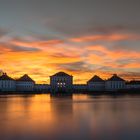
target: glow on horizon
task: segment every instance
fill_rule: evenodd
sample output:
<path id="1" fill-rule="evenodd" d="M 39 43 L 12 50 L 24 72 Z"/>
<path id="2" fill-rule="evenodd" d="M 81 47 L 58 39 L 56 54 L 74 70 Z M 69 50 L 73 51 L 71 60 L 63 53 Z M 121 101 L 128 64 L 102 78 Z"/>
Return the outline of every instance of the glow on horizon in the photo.
<path id="1" fill-rule="evenodd" d="M 128 37 L 127 39 L 138 39 L 133 35 L 129 38 L 130 35 L 127 36 L 122 34 L 116 36 L 115 34 L 111 36 L 101 36 L 83 37 L 76 39 L 72 39 L 70 38 L 66 40 L 43 40 L 37 41 L 39 40 L 30 41 L 15 39 L 7 40 L 9 41 L 0 44 L 1 53 L 0 56 L 1 60 L 0 61 L 0 66 L 3 71 L 16 78 L 21 76 L 25 73 L 30 75 L 37 83 L 49 83 L 49 76 L 50 76 L 59 71 L 64 71 L 74 76 L 74 83 L 84 83 L 88 80 L 95 74 L 101 76 L 104 80 L 113 74 L 113 73 L 117 73 L 127 80 L 134 79 L 140 79 L 139 69 L 140 71 L 140 62 L 139 64 L 140 56 L 138 51 L 134 50 L 123 49 L 123 46 L 118 48 L 108 48 L 107 44 L 91 45 L 90 46 L 89 41 L 103 40 L 105 40 L 111 43 L 115 43 L 118 39 L 124 40 Z"/>
<path id="2" fill-rule="evenodd" d="M 100 2 L 99 0 L 79 0 L 66 2 L 65 0 L 21 0 L 3 0 L 0 5 L 0 15 L 1 19 L 0 26 L 0 70 L 2 70 L 12 77 L 17 78 L 24 74 L 28 74 L 38 83 L 49 83 L 49 76 L 59 71 L 63 71 L 74 76 L 74 83 L 85 83 L 95 74 L 105 79 L 115 73 L 127 80 L 134 79 L 140 79 L 140 20 L 139 15 L 140 11 L 139 4 L 140 6 L 140 1 L 136 0 L 126 0 L 128 1 L 116 0 L 113 1 L 109 0 Z"/>

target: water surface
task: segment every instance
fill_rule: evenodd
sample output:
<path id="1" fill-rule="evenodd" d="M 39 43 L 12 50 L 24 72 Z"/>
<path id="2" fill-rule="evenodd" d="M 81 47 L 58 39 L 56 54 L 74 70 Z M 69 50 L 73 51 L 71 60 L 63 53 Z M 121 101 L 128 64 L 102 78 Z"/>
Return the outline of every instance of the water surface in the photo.
<path id="1" fill-rule="evenodd" d="M 43 94 L 41 95 L 7 95 L 0 96 L 0 140 L 101 140 L 140 140 L 140 96 L 123 96 L 119 97 L 99 96 L 95 96 L 80 94 L 74 94 L 73 96 L 63 97 L 50 96 L 50 94 Z"/>

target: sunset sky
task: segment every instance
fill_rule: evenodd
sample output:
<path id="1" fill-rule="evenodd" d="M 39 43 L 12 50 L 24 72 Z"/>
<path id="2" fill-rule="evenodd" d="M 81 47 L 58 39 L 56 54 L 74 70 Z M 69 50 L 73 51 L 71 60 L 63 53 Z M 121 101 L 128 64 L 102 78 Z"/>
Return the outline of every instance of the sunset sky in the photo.
<path id="1" fill-rule="evenodd" d="M 49 83 L 49 76 L 59 71 L 63 71 L 73 75 L 74 77 L 74 83 L 84 83 L 89 80 L 95 73 L 105 79 L 109 77 L 112 74 L 117 73 L 127 80 L 132 79 L 140 79 L 140 0 L 0 0 L 0 70 L 7 72 L 11 77 L 17 78 L 25 74 L 29 74 L 38 83 Z"/>

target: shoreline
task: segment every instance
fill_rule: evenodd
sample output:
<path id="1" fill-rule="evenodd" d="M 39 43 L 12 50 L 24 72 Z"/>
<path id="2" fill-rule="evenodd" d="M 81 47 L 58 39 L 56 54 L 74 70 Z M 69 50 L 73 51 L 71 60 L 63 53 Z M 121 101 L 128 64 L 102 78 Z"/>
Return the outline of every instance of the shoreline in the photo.
<path id="1" fill-rule="evenodd" d="M 71 93 L 51 93 L 50 91 L 40 92 L 36 91 L 30 92 L 16 92 L 18 91 L 10 92 L 0 92 L 0 95 L 26 95 L 28 96 L 33 95 L 44 94 L 57 95 L 61 95 L 66 96 L 64 95 L 68 96 L 67 95 L 79 94 L 83 94 L 97 96 L 105 95 L 114 96 L 118 96 L 129 95 L 133 95 L 131 96 L 136 95 L 140 95 L 140 90 L 136 90 L 132 89 L 134 90 L 128 90 L 112 91 L 91 91 L 93 92 L 83 91 L 83 92 L 81 91 L 77 92 L 79 91 L 74 91 Z"/>

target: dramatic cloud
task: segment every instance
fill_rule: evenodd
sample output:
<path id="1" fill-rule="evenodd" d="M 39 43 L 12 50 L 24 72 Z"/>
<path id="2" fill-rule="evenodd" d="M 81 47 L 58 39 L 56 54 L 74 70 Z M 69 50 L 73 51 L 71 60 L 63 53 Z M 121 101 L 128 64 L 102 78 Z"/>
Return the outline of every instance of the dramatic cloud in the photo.
<path id="1" fill-rule="evenodd" d="M 140 20 L 139 16 L 140 10 L 139 6 L 140 2 L 137 0 L 87 0 L 44 0 L 2 0 L 0 6 L 0 15 L 1 19 L 0 26 L 0 69 L 8 73 L 12 76 L 17 78 L 26 72 L 39 83 L 49 83 L 49 76 L 59 71 L 64 71 L 74 75 L 74 83 L 84 83 L 95 74 L 97 74 L 104 78 L 108 78 L 112 73 L 117 73 L 129 80 L 133 78 L 138 79 L 140 78 L 140 35 Z"/>
<path id="2" fill-rule="evenodd" d="M 1 53 L 14 52 L 31 52 L 38 51 L 41 49 L 31 47 L 17 46 L 12 45 L 10 44 L 6 44 L 0 43 L 0 47 Z"/>
<path id="3" fill-rule="evenodd" d="M 114 73 L 123 73 L 124 78 L 130 78 L 130 73 L 128 77 L 127 73 L 136 72 L 137 74 L 140 69 L 140 63 L 139 65 L 140 59 L 139 52 L 134 50 L 130 52 L 129 49 L 121 49 L 124 47 L 120 47 L 116 49 L 111 49 L 106 46 L 101 45 L 97 45 L 87 46 L 88 45 L 81 46 L 78 44 L 68 43 L 68 41 L 55 40 L 43 41 L 23 41 L 13 39 L 11 41 L 1 45 L 0 47 L 3 53 L 1 55 L 1 66 L 3 70 L 8 72 L 17 77 L 25 73 L 29 73 L 37 82 L 45 82 L 43 81 L 49 82 L 49 76 L 56 72 L 60 71 L 64 71 L 74 75 L 75 77 L 75 83 L 79 83 L 77 79 L 83 83 L 87 81 L 94 74 L 98 74 L 105 78 L 109 76 Z M 138 75 L 133 77 L 138 78 Z M 81 75 L 79 79 L 79 74 Z"/>
<path id="4" fill-rule="evenodd" d="M 140 35 L 128 34 L 110 34 L 106 35 L 107 34 L 103 35 L 99 35 L 87 36 L 76 38 L 72 38 L 71 41 L 78 42 L 84 42 L 99 41 L 116 41 L 131 40 L 140 40 Z"/>

